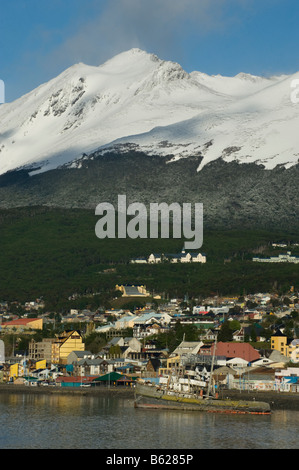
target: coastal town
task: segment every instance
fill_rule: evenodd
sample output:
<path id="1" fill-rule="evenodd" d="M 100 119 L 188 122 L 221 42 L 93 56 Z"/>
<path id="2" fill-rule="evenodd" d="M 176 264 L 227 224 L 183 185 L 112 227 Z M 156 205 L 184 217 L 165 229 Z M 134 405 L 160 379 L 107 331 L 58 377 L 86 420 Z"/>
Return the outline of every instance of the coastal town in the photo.
<path id="1" fill-rule="evenodd" d="M 148 293 L 145 286 L 117 285 L 116 289 L 124 303 L 124 307 L 107 309 L 99 307 L 96 311 L 72 309 L 68 312 L 46 312 L 42 298 L 22 304 L 1 301 L 0 313 L 0 383 L 10 386 L 49 387 L 78 389 L 96 387 L 119 389 L 133 388 L 137 381 L 159 384 L 174 375 L 180 377 L 182 390 L 187 387 L 184 377 L 195 370 L 210 383 L 215 390 L 270 391 L 299 394 L 299 295 L 291 286 L 288 295 L 260 293 L 238 297 L 208 297 L 199 302 L 194 299 L 162 299 L 160 295 L 153 299 Z M 144 303 L 143 307 L 133 307 L 141 298 Z M 22 315 L 13 313 L 23 311 Z M 129 302 L 132 308 L 126 308 Z"/>

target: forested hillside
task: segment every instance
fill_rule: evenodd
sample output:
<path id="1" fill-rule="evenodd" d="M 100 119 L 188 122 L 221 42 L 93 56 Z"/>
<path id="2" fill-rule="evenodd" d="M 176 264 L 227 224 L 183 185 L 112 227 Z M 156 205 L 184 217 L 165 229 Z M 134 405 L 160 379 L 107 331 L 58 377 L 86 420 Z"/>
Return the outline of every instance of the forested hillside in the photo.
<path id="1" fill-rule="evenodd" d="M 270 291 L 287 292 L 292 285 L 299 287 L 299 270 L 296 264 L 273 264 L 253 263 L 250 259 L 258 254 L 265 256 L 281 252 L 271 247 L 272 242 L 285 241 L 289 243 L 299 241 L 299 232 L 272 232 L 252 230 L 222 230 L 204 231 L 204 242 L 200 251 L 207 255 L 207 264 L 186 264 L 134 265 L 129 263 L 131 257 L 147 256 L 151 253 L 176 253 L 181 251 L 185 240 L 163 239 L 111 239 L 99 240 L 95 235 L 95 226 L 97 219 L 93 211 L 80 209 L 52 209 L 44 207 L 33 207 L 4 210 L 0 211 L 0 240 L 1 244 L 0 259 L 0 300 L 31 300 L 42 295 L 49 306 L 54 307 L 67 299 L 70 295 L 77 293 L 81 295 L 99 293 L 102 299 L 113 299 L 115 284 L 144 284 L 151 293 L 159 293 L 166 296 L 185 296 L 194 297 L 218 294 L 241 294 L 260 291 Z M 292 253 L 297 254 L 293 248 Z"/>

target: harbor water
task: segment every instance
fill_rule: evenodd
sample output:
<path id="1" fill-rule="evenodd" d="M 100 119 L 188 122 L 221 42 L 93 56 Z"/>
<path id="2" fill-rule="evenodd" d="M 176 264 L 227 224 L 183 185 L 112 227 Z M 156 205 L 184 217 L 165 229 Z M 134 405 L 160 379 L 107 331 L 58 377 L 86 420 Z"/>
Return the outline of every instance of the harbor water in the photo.
<path id="1" fill-rule="evenodd" d="M 0 394 L 0 449 L 7 449 L 212 449 L 298 449 L 299 411 L 285 410 L 276 410 L 270 415 L 244 415 L 183 411 L 134 409 L 133 398 L 109 396 L 108 394 L 91 396 L 86 395 L 32 394 Z"/>

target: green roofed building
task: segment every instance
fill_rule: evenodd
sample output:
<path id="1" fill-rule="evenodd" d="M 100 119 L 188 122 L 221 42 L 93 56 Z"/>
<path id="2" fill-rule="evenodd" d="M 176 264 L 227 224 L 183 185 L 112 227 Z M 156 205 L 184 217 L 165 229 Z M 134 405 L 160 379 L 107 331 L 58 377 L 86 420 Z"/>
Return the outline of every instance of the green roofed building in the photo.
<path id="1" fill-rule="evenodd" d="M 102 385 L 100 384 L 113 386 L 122 385 L 129 385 L 136 380 L 136 377 L 127 376 L 116 372 L 111 372 L 101 376 L 99 376 L 93 379 L 92 383 L 95 385 Z"/>
<path id="2" fill-rule="evenodd" d="M 101 376 L 99 376 L 94 379 L 93 378 L 93 383 L 100 382 L 111 382 L 116 381 L 122 377 L 122 374 L 115 372 L 111 372 Z"/>

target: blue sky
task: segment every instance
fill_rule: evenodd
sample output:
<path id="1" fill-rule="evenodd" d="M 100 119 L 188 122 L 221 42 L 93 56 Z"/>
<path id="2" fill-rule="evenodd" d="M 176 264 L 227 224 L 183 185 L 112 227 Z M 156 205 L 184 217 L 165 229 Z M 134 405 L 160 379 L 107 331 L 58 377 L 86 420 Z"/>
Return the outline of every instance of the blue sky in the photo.
<path id="1" fill-rule="evenodd" d="M 188 72 L 195 70 L 210 74 L 235 75 L 241 71 L 258 75 L 290 74 L 299 71 L 299 0 L 83 0 L 11 0 L 2 3 L 0 13 L 0 79 L 4 80 L 6 88 L 6 101 L 12 101 L 59 74 L 74 63 L 83 62 L 90 65 L 98 65 L 120 52 L 135 47 L 157 54 L 161 59 L 177 61 Z"/>

